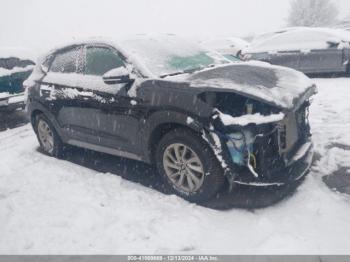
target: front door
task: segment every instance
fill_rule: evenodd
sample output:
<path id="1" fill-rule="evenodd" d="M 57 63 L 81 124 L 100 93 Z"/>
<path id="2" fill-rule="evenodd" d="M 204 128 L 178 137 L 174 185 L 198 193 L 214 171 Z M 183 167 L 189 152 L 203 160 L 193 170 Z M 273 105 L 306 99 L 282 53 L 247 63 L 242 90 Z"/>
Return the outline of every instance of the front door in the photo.
<path id="1" fill-rule="evenodd" d="M 127 154 L 138 155 L 140 143 L 139 133 L 139 122 L 141 115 L 137 105 L 132 102 L 133 99 L 126 94 L 126 84 L 105 84 L 101 76 L 112 69 L 124 66 L 126 64 L 121 55 L 114 49 L 108 46 L 86 46 L 84 50 L 85 56 L 85 63 L 84 75 L 79 80 L 77 86 L 87 93 L 85 100 L 82 101 L 79 113 L 81 119 L 79 132 L 84 132 L 92 143 L 99 146 L 115 149 L 125 153 L 120 155 L 136 158 Z"/>

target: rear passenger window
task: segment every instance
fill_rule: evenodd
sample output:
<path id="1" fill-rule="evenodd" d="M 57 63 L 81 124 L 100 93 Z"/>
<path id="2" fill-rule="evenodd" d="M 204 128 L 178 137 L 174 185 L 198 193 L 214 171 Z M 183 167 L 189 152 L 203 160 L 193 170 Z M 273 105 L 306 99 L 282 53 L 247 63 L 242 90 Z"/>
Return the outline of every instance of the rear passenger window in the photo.
<path id="1" fill-rule="evenodd" d="M 88 47 L 86 53 L 86 71 L 85 73 L 89 75 L 97 75 L 101 76 L 112 69 L 120 67 L 125 65 L 124 64 L 122 59 L 117 53 L 117 52 L 105 47 Z"/>
<path id="2" fill-rule="evenodd" d="M 78 65 L 80 60 L 82 48 L 80 47 L 76 47 L 59 53 L 55 55 L 55 58 L 54 58 L 50 68 L 50 71 L 54 72 L 67 73 L 71 73 L 78 72 Z"/>

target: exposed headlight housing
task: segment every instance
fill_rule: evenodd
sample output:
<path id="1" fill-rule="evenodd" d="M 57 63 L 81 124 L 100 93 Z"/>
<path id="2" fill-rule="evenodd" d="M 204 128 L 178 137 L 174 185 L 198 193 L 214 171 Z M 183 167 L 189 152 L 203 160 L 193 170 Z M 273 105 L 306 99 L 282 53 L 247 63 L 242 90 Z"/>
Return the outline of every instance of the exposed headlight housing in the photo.
<path id="1" fill-rule="evenodd" d="M 228 133 L 228 137 L 227 146 L 230 153 L 231 158 L 234 163 L 238 165 L 243 166 L 247 165 L 247 160 L 249 156 L 253 150 L 254 136 L 252 132 L 247 130 L 236 132 L 229 134 Z"/>

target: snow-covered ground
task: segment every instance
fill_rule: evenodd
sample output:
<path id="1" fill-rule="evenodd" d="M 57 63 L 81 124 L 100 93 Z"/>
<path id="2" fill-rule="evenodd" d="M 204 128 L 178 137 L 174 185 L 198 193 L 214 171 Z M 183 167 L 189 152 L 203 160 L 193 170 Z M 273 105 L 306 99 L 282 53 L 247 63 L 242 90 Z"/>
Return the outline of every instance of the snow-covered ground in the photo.
<path id="1" fill-rule="evenodd" d="M 311 124 L 318 158 L 311 173 L 293 196 L 267 208 L 254 210 L 234 209 L 226 211 L 218 211 L 191 204 L 175 196 L 170 196 L 111 174 L 98 172 L 67 161 L 48 157 L 37 151 L 38 143 L 29 124 L 0 133 L 0 254 L 49 254 L 156 253 L 268 254 L 350 254 L 350 196 L 331 191 L 322 181 L 322 176 L 330 174 L 342 167 L 350 169 L 350 79 L 339 78 L 337 79 L 315 79 L 319 87 L 319 92 L 314 99 L 310 115 Z"/>

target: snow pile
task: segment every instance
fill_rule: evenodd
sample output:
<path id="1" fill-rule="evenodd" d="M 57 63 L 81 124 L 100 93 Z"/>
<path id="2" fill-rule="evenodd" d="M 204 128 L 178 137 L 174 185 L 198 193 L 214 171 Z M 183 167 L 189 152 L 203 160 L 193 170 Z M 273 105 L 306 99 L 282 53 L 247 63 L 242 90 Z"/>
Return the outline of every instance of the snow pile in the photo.
<path id="1" fill-rule="evenodd" d="M 115 102 L 115 98 L 111 97 L 107 99 L 99 95 L 95 94 L 90 90 L 81 90 L 69 88 L 55 88 L 51 86 L 43 84 L 40 87 L 40 96 L 44 96 L 46 100 L 68 99 L 96 100 L 100 103 L 108 103 Z"/>
<path id="2" fill-rule="evenodd" d="M 315 168 L 319 173 L 327 175 L 330 174 L 343 167 L 350 169 L 350 103 L 348 103 L 350 93 L 348 88 L 350 84 L 350 79 L 346 78 L 341 78 L 336 80 L 326 79 L 320 79 L 317 81 L 319 86 L 319 94 L 315 96 L 313 103 L 310 109 L 310 119 L 313 135 L 313 139 L 318 142 L 315 145 L 315 150 L 320 158 Z"/>
<path id="3" fill-rule="evenodd" d="M 8 104 L 16 104 L 21 102 L 25 102 L 25 98 L 23 94 L 19 94 L 21 95 L 16 95 L 9 97 Z"/>
<path id="4" fill-rule="evenodd" d="M 231 115 L 225 114 L 217 110 L 218 114 L 219 112 L 219 117 L 224 125 L 226 126 L 233 125 L 246 126 L 253 123 L 257 125 L 262 124 L 277 122 L 283 120 L 283 119 L 285 115 L 283 113 L 273 114 L 266 116 L 259 114 L 261 113 L 251 114 L 247 114 L 242 116 L 236 117 L 232 117 Z"/>
<path id="5" fill-rule="evenodd" d="M 191 117 L 187 117 L 186 119 L 186 123 L 189 125 L 193 123 L 194 121 L 195 120 Z"/>
<path id="6" fill-rule="evenodd" d="M 7 100 L 9 105 L 10 104 L 21 102 L 24 101 L 24 97 L 23 93 L 17 94 L 11 94 L 7 92 L 4 92 L 0 93 L 0 100 Z"/>
<path id="7" fill-rule="evenodd" d="M 112 78 L 118 76 L 116 77 L 128 75 L 131 73 L 124 67 L 117 67 L 119 68 L 115 68 L 111 70 L 110 70 L 103 75 L 104 78 Z"/>
<path id="8" fill-rule="evenodd" d="M 3 68 L 0 67 L 0 77 L 7 76 L 9 76 L 16 73 L 27 72 L 31 70 L 33 70 L 34 66 L 35 65 L 29 65 L 25 67 L 14 67 L 13 69 L 9 69 Z"/>
<path id="9" fill-rule="evenodd" d="M 245 53 L 250 53 L 269 52 L 301 50 L 324 49 L 329 48 L 328 41 L 342 43 L 337 48 L 344 48 L 344 42 L 346 42 L 348 47 L 348 43 L 350 40 L 350 33 L 344 30 L 339 29 L 321 28 L 295 27 L 297 28 L 288 28 L 279 32 L 268 33 L 254 39 L 250 46 L 245 50 Z"/>
<path id="10" fill-rule="evenodd" d="M 6 98 L 10 96 L 11 95 L 7 92 L 3 92 L 1 93 L 0 94 L 0 99 Z"/>

